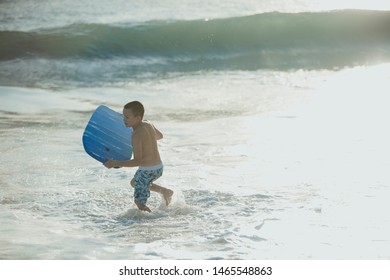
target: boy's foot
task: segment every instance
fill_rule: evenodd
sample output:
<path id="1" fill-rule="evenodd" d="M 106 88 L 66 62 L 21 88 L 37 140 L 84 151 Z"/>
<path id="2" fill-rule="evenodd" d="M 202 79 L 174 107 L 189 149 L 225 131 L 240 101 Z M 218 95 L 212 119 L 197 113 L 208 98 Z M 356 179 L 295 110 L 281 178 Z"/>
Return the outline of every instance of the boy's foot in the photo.
<path id="1" fill-rule="evenodd" d="M 162 194 L 166 203 L 166 207 L 167 206 L 171 203 L 172 197 L 174 192 L 173 191 L 169 189 L 166 189 L 162 191 Z"/>
<path id="2" fill-rule="evenodd" d="M 147 205 L 141 204 L 136 202 L 137 207 L 141 210 L 143 211 L 150 212 L 148 213 L 152 212 L 149 207 L 145 206 Z"/>

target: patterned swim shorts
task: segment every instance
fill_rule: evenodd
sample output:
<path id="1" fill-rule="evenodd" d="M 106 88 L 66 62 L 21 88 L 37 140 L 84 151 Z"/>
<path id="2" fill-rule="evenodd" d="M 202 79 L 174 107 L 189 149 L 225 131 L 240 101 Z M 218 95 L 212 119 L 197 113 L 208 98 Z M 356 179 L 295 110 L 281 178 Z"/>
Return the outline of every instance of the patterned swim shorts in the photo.
<path id="1" fill-rule="evenodd" d="M 162 176 L 163 172 L 163 164 L 158 164 L 160 165 L 141 167 L 136 171 L 134 178 L 135 182 L 134 187 L 134 199 L 139 203 L 143 205 L 145 205 L 147 200 L 150 196 L 150 185 L 157 179 Z"/>

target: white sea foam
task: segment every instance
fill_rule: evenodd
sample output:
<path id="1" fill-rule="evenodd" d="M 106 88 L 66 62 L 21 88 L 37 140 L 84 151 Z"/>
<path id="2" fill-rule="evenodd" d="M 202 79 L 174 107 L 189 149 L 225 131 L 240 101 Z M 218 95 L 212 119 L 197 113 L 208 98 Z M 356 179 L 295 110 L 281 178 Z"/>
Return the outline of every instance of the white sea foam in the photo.
<path id="1" fill-rule="evenodd" d="M 215 83 L 209 74 L 196 77 L 204 86 L 198 87 L 197 95 L 188 90 L 188 99 L 174 100 L 174 91 L 181 90 L 194 82 L 194 76 L 162 80 L 154 86 L 150 82 L 132 84 L 129 97 L 120 89 L 106 89 L 104 95 L 98 95 L 94 89 L 84 90 L 88 101 L 78 109 L 93 106 L 111 95 L 118 109 L 128 97 L 144 99 L 150 108 L 148 117 L 164 131 L 165 137 L 160 146 L 166 168 L 160 184 L 176 191 L 171 205 L 167 207 L 159 195 L 152 194 L 149 203 L 153 213 L 141 213 L 134 205 L 129 181 L 134 173 L 131 169 L 107 170 L 83 153 L 80 141 L 83 128 L 91 113 L 74 110 L 72 102 L 80 104 L 73 92 L 43 92 L 39 95 L 36 90 L 10 90 L 18 93 L 19 106 L 10 106 L 3 114 L 2 133 L 1 218 L 5 226 L 1 228 L 2 258 L 52 259 L 139 258 L 149 259 L 170 258 L 277 258 L 315 258 L 387 258 L 389 222 L 385 215 L 389 188 L 387 143 L 390 139 L 383 127 L 388 113 L 385 106 L 387 73 L 382 67 L 360 68 L 338 72 L 279 74 L 277 79 L 259 85 L 254 74 L 241 74 L 247 89 L 266 93 L 252 98 L 244 107 L 247 112 L 230 114 L 222 113 L 236 110 L 235 95 L 244 105 L 247 92 L 240 92 L 238 80 L 215 76 L 222 84 Z M 47 109 L 45 97 L 51 94 L 57 97 L 49 102 L 61 110 L 61 117 Z M 152 96 L 160 89 L 165 89 L 170 106 Z M 372 82 L 371 86 L 382 85 L 366 96 L 366 82 Z M 360 83 L 352 82 L 361 75 L 368 75 L 371 80 Z M 289 74 L 295 85 L 274 82 L 285 80 Z M 6 88 L 1 88 L 5 102 L 11 102 Z M 171 113 L 176 109 L 184 113 L 189 110 L 186 117 Z M 208 90 L 214 91 L 215 99 L 207 95 Z M 21 108 L 36 104 L 24 113 Z M 337 90 L 343 80 L 343 91 Z M 201 103 L 202 95 L 209 103 Z M 188 102 L 194 104 L 192 113 Z M 54 100 L 72 100 L 67 103 Z M 356 245 L 363 249 L 356 252 Z M 297 77 L 305 77 L 298 82 Z"/>
<path id="2" fill-rule="evenodd" d="M 341 69 L 293 70 L 256 69 L 236 70 L 202 68 L 198 71 L 175 71 L 154 75 L 145 73 L 132 77 L 124 70 L 118 80 L 111 70 L 120 59 L 87 61 L 38 59 L 39 73 L 34 73 L 34 63 L 22 59 L 3 63 L 3 73 L 35 82 L 8 88 L 8 82 L 0 86 L 0 154 L 0 259 L 297 259 L 388 259 L 390 250 L 390 222 L 387 216 L 390 191 L 390 157 L 388 145 L 390 136 L 386 128 L 389 118 L 389 66 L 376 59 L 377 66 L 364 66 Z M 159 145 L 164 164 L 164 174 L 157 183 L 175 190 L 171 205 L 167 206 L 159 195 L 153 193 L 148 201 L 153 213 L 140 212 L 134 204 L 130 181 L 136 169 L 107 170 L 83 151 L 81 137 L 86 124 L 96 106 L 104 103 L 119 111 L 129 100 L 141 100 L 146 106 L 146 117 L 162 130 L 164 138 Z M 50 21 L 55 15 L 50 12 L 62 3 L 56 3 L 41 11 L 49 17 L 42 21 L 34 14 L 3 20 L 2 27 L 23 30 L 32 22 L 31 28 L 57 27 L 78 18 L 71 18 L 72 4 L 56 22 Z M 17 8 L 10 0 L 1 5 L 25 10 L 32 5 L 42 5 L 26 1 Z M 113 24 L 112 14 L 108 13 L 97 19 Z M 172 19 L 166 8 L 161 17 Z M 129 21 L 126 15 L 120 14 L 119 21 Z M 248 5 L 242 13 L 246 15 L 253 5 Z M 93 19 L 97 14 L 89 13 L 86 21 Z M 159 9 L 148 15 L 155 19 Z M 110 67 L 99 69 L 105 61 Z M 5 71 L 13 63 L 12 73 Z M 177 15 L 188 20 L 190 15 Z M 53 71 L 44 71 L 49 64 Z M 235 16 L 234 9 L 227 10 Z M 76 74 L 76 66 L 82 66 Z M 100 84 L 99 77 L 106 78 Z M 93 73 L 103 74 L 96 78 Z"/>

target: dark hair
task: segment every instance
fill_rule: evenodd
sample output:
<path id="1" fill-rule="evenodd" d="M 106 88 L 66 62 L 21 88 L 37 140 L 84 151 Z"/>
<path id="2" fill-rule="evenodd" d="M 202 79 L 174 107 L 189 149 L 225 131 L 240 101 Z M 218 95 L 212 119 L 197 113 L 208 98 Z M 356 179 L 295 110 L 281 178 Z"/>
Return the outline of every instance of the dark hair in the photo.
<path id="1" fill-rule="evenodd" d="M 133 101 L 128 103 L 124 106 L 124 109 L 130 109 L 132 111 L 133 115 L 137 117 L 137 116 L 141 116 L 141 118 L 143 118 L 145 110 L 144 111 L 144 107 L 141 102 L 137 101 Z"/>

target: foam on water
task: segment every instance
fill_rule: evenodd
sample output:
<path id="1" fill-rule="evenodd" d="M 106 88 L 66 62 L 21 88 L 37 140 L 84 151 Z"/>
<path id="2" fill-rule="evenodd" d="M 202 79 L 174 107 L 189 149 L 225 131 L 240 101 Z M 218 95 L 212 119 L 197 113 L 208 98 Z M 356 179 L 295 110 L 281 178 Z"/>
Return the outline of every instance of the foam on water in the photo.
<path id="1" fill-rule="evenodd" d="M 390 5 L 384 0 L 367 0 L 351 1 L 347 0 L 327 1 L 316 0 L 284 1 L 265 0 L 261 1 L 253 0 L 231 0 L 223 2 L 211 2 L 207 0 L 185 0 L 178 2 L 174 0 L 167 0 L 160 2 L 149 0 L 141 2 L 128 0 L 86 0 L 82 2 L 72 0 L 65 3 L 61 0 L 39 1 L 27 0 L 23 1 L 1 1 L 0 6 L 2 11 L 3 19 L 0 23 L 1 30 L 21 30 L 26 31 L 44 28 L 52 28 L 82 22 L 89 23 L 114 24 L 133 22 L 137 23 L 158 20 L 181 20 L 210 19 L 270 12 L 292 13 L 349 9 L 390 10 Z"/>
<path id="2" fill-rule="evenodd" d="M 96 94 L 97 89 L 84 90 L 59 92 L 2 88 L 2 92 L 11 91 L 27 98 L 14 103 L 6 94 L 2 96 L 8 108 L 2 108 L 2 154 L 0 207 L 3 226 L 1 230 L 1 259 L 140 259 L 183 258 L 193 259 L 306 258 L 387 258 L 389 222 L 385 215 L 389 188 L 387 144 L 390 140 L 386 131 L 381 129 L 388 113 L 385 106 L 387 73 L 385 66 L 353 69 L 343 72 L 246 73 L 246 84 L 250 92 L 239 92 L 239 81 L 228 72 L 224 78 L 220 73 L 165 79 L 155 83 L 147 80 L 129 85 L 131 89 L 105 89 L 103 94 Z M 130 96 L 143 98 L 149 105 L 148 118 L 159 119 L 158 125 L 166 136 L 160 146 L 166 169 L 158 184 L 172 188 L 175 192 L 171 206 L 166 207 L 159 195 L 153 194 L 149 201 L 152 213 L 141 213 L 134 207 L 130 182 L 134 169 L 106 170 L 82 151 L 81 134 L 95 104 L 110 99 L 113 107 L 119 108 Z M 371 86 L 380 85 L 370 96 L 366 95 L 366 79 L 356 84 L 356 77 L 370 76 Z M 175 91 L 187 88 L 187 100 L 175 100 Z M 171 106 L 153 96 L 162 89 Z M 234 110 L 237 99 L 246 111 L 223 114 Z M 49 100 L 53 110 L 48 110 L 45 98 L 51 94 L 60 101 Z M 190 89 L 197 81 L 200 85 L 195 92 Z M 338 91 L 341 81 L 345 82 L 343 91 Z M 244 99 L 256 92 L 246 105 Z M 27 104 L 36 104 L 24 112 Z M 211 89 L 215 97 L 207 95 Z M 361 115 L 363 108 L 367 114 Z"/>
<path id="3" fill-rule="evenodd" d="M 228 174 L 233 166 L 243 159 L 233 150 L 246 136 L 231 137 L 223 126 L 235 127 L 247 113 L 241 110 L 232 113 L 239 83 L 233 77 L 221 79 L 221 74 L 203 76 L 204 86 L 188 93 L 188 99 L 180 101 L 175 98 L 175 92 L 183 88 L 192 88 L 202 75 L 159 80 L 158 84 L 147 80 L 129 85 L 130 89 L 96 89 L 60 91 L 10 88 L 2 88 L 2 136 L 4 140 L 1 149 L 3 161 L 1 183 L 1 196 L 2 220 L 7 226 L 1 228 L 2 251 L 1 258 L 12 259 L 36 259 L 167 258 L 246 258 L 248 251 L 234 249 L 243 246 L 246 240 L 255 243 L 265 239 L 256 230 L 267 217 L 272 220 L 273 207 L 262 205 L 273 200 L 272 195 L 259 193 L 253 185 L 248 187 L 244 177 Z M 137 96 L 151 105 L 147 118 L 160 119 L 159 126 L 167 137 L 161 144 L 161 151 L 166 166 L 164 175 L 160 183 L 173 189 L 175 193 L 171 206 L 165 207 L 159 195 L 152 195 L 149 203 L 153 210 L 152 214 L 139 212 L 134 206 L 129 181 L 134 171 L 130 169 L 106 170 L 82 151 L 81 140 L 82 131 L 96 105 L 109 99 L 112 106 L 118 109 L 131 96 Z M 272 94 L 256 97 L 268 102 L 263 108 L 268 110 L 272 108 Z M 240 232 L 244 223 L 254 223 L 250 235 Z M 253 76 L 247 77 L 259 91 L 264 85 Z M 202 106 L 202 101 L 208 94 L 211 86 L 216 94 L 214 98 L 208 97 L 209 103 Z M 164 102 L 152 96 L 163 88 L 166 98 Z M 251 104 L 254 99 L 250 99 L 244 110 L 264 111 Z M 221 136 L 231 138 L 219 149 Z M 255 195 L 243 195 L 239 192 L 249 190 Z M 166 100 L 171 103 L 169 109 L 165 104 Z M 219 99 L 222 94 L 226 97 L 224 101 Z M 246 93 L 238 99 L 244 101 Z M 261 215 L 264 208 L 265 218 Z M 238 215 L 242 221 L 237 221 Z"/>
<path id="4" fill-rule="evenodd" d="M 388 62 L 390 44 L 388 27 L 390 20 L 389 11 L 370 11 L 344 10 L 310 13 L 264 13 L 209 20 L 200 19 L 192 20 L 169 20 L 138 23 L 106 24 L 79 22 L 59 27 L 27 31 L 9 30 L 0 30 L 0 81 L 2 85 L 27 87 L 79 87 L 122 86 L 129 82 L 151 76 L 158 77 L 180 73 L 194 73 L 206 71 L 255 71 L 266 69 L 288 71 L 300 69 L 337 69 L 362 65 L 371 65 Z"/>

